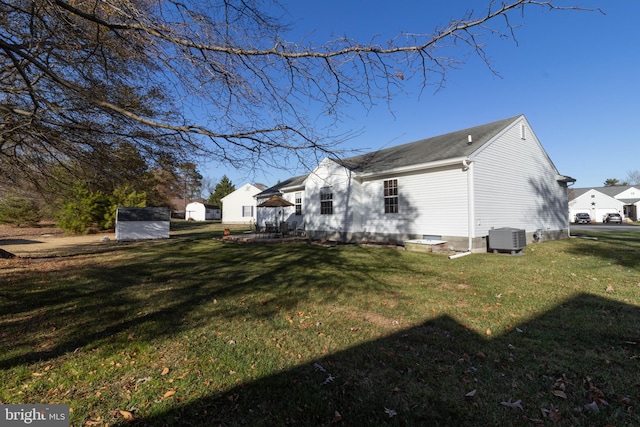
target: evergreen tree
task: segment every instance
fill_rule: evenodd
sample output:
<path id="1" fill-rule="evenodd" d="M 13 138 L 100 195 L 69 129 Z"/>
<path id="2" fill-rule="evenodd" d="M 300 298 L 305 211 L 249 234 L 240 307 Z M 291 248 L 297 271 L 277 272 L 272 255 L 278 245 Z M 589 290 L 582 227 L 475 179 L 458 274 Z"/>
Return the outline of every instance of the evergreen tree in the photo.
<path id="1" fill-rule="evenodd" d="M 221 199 L 236 190 L 235 187 L 229 178 L 225 175 L 215 187 L 214 192 L 210 194 L 208 201 L 211 204 L 217 206 L 222 210 L 222 204 Z"/>

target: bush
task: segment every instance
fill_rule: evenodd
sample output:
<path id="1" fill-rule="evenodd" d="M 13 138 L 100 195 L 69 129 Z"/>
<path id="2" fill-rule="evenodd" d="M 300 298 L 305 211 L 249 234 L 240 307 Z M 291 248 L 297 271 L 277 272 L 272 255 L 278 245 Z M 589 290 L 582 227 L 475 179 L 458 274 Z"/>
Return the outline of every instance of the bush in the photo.
<path id="1" fill-rule="evenodd" d="M 0 223 L 5 223 L 20 226 L 32 226 L 38 223 L 41 218 L 41 214 L 37 205 L 34 200 L 22 197 L 11 197 L 0 200 Z"/>
<path id="2" fill-rule="evenodd" d="M 79 183 L 73 188 L 70 199 L 62 204 L 56 217 L 57 225 L 66 232 L 72 233 L 87 234 L 92 227 L 97 227 L 104 214 L 109 202 L 106 196 L 101 192 L 93 192 L 86 188 L 85 184 Z"/>
<path id="3" fill-rule="evenodd" d="M 146 207 L 146 192 L 138 193 L 127 185 L 116 188 L 110 196 L 99 191 L 95 192 L 90 191 L 84 183 L 78 183 L 74 188 L 68 200 L 62 204 L 56 217 L 57 225 L 66 232 L 86 234 L 93 228 L 101 230 L 113 229 L 115 225 L 116 212 L 117 206 L 140 207 Z"/>
<path id="4" fill-rule="evenodd" d="M 123 186 L 117 187 L 109 197 L 110 201 L 110 206 L 104 214 L 102 224 L 103 229 L 111 229 L 115 227 L 115 224 L 117 207 L 121 206 L 128 207 L 146 207 L 146 192 L 137 192 L 128 185 Z"/>

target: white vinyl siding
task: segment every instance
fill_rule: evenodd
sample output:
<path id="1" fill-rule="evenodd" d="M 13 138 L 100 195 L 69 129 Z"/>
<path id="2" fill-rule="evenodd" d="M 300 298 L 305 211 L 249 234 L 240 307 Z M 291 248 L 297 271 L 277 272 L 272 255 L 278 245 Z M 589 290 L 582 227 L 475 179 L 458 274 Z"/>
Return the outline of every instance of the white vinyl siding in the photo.
<path id="1" fill-rule="evenodd" d="M 361 211 L 359 202 L 360 186 L 352 177 L 351 172 L 329 159 L 324 159 L 308 178 L 305 187 L 305 196 L 303 202 L 305 209 L 305 225 L 307 229 L 335 233 L 344 233 L 357 231 L 353 224 L 359 224 L 358 220 Z M 322 188 L 331 188 L 332 195 L 333 215 L 320 215 L 320 196 Z"/>
<path id="2" fill-rule="evenodd" d="M 263 191 L 252 184 L 246 184 L 223 198 L 222 199 L 222 224 L 253 224 L 256 220 L 257 201 L 253 196 Z M 252 210 L 250 216 L 246 216 L 249 206 Z"/>
<path id="3" fill-rule="evenodd" d="M 467 193 L 467 182 L 466 173 L 457 167 L 434 169 L 420 173 L 404 175 L 397 178 L 401 194 L 399 201 L 398 214 L 390 215 L 385 215 L 384 206 L 380 201 L 383 194 L 383 179 L 363 183 L 363 193 L 366 199 L 364 212 L 367 214 L 362 216 L 362 227 L 364 232 L 375 232 L 426 235 L 439 235 L 466 236 L 468 224 Z"/>
<path id="4" fill-rule="evenodd" d="M 566 188 L 556 181 L 557 171 L 533 133 L 524 122 L 518 122 L 493 142 L 489 144 L 474 158 L 475 224 L 476 236 L 487 235 L 491 228 L 512 227 L 533 231 L 537 229 L 550 230 L 559 230 L 568 228 L 566 197 Z M 522 131 L 521 125 L 525 125 L 526 140 L 521 138 Z"/>

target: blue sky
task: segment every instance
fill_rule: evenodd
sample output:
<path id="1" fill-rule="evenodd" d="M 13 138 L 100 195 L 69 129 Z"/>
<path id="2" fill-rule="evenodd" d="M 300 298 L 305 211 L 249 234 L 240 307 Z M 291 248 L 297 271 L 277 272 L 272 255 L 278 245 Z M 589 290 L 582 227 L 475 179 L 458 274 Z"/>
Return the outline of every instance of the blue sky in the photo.
<path id="1" fill-rule="evenodd" d="M 466 57 L 466 51 L 461 50 L 457 58 L 466 62 L 459 69 L 450 71 L 444 88 L 436 92 L 430 87 L 421 93 L 411 81 L 405 89 L 408 93 L 396 97 L 390 106 L 382 104 L 368 111 L 354 106 L 335 133 L 362 131 L 358 136 L 346 142 L 342 148 L 372 151 L 522 114 L 526 116 L 541 143 L 560 172 L 577 179 L 575 187 L 601 186 L 608 177 L 624 180 L 629 172 L 640 168 L 640 33 L 637 29 L 637 20 L 640 15 L 640 1 L 598 1 L 576 0 L 559 4 L 599 7 L 606 13 L 578 11 L 554 11 L 533 7 L 526 10 L 524 17 L 514 17 L 520 26 L 516 31 L 517 44 L 512 40 L 493 37 L 486 40 L 486 50 L 492 66 L 501 76 L 496 76 L 476 57 Z M 479 10 L 486 7 L 489 0 L 425 2 L 421 1 L 345 0 L 301 1 L 284 1 L 290 20 L 296 24 L 290 38 L 307 36 L 317 40 L 329 40 L 336 35 L 344 35 L 364 42 L 377 35 L 380 42 L 403 32 L 427 33 L 455 18 L 461 18 L 472 4 Z M 305 171 L 299 170 L 252 174 L 211 164 L 201 168 L 201 173 L 216 182 L 226 173 L 237 188 L 248 182 L 260 182 L 269 185 Z"/>

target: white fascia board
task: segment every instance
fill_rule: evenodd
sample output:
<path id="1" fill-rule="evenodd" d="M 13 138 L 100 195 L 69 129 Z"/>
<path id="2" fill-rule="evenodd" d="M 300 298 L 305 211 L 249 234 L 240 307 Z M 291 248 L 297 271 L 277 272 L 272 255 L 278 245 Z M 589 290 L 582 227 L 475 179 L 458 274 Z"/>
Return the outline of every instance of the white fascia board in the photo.
<path id="1" fill-rule="evenodd" d="M 293 186 L 289 186 L 280 188 L 280 191 L 283 193 L 287 192 L 288 193 L 295 191 L 301 191 L 305 189 L 305 187 L 306 179 L 303 183 Z"/>
<path id="2" fill-rule="evenodd" d="M 362 182 L 362 181 L 374 179 L 385 176 L 396 175 L 407 173 L 423 171 L 457 164 L 463 166 L 463 162 L 471 162 L 470 158 L 466 157 L 460 157 L 441 160 L 437 161 L 406 166 L 377 172 L 363 173 L 359 173 L 356 179 Z"/>

